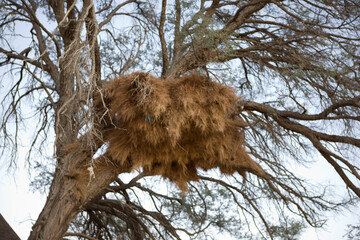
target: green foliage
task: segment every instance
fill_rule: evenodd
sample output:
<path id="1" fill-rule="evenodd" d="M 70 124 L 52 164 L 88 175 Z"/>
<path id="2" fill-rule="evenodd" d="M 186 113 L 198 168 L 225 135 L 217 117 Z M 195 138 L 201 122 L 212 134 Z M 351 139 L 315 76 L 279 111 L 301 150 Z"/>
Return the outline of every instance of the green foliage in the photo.
<path id="1" fill-rule="evenodd" d="M 284 240 L 298 240 L 303 230 L 304 232 L 305 227 L 304 223 L 293 219 L 286 218 L 282 220 L 280 220 L 280 225 L 274 225 L 270 227 L 272 233 L 275 238 L 275 239 Z"/>

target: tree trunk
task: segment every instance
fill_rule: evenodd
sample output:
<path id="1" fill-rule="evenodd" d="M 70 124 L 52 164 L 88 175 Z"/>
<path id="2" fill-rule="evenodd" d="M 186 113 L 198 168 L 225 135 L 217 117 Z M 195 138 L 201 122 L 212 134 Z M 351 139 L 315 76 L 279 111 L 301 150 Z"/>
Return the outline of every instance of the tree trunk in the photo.
<path id="1" fill-rule="evenodd" d="M 94 174 L 90 174 L 91 170 L 87 170 L 91 159 L 88 153 L 81 149 L 80 151 L 69 153 L 64 157 L 64 164 L 68 163 L 63 169 L 57 168 L 55 174 L 46 203 L 36 222 L 28 239 L 31 240 L 55 240 L 62 239 L 68 228 L 70 223 L 82 209 L 83 206 L 116 178 L 120 170 L 104 158 L 96 160 L 94 168 Z"/>

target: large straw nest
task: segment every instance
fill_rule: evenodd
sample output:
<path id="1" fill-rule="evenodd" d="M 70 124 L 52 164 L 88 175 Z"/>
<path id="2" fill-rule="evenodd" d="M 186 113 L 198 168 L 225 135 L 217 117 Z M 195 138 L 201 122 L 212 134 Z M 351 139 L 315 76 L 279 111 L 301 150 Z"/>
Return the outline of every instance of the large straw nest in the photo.
<path id="1" fill-rule="evenodd" d="M 107 122 L 109 131 L 105 134 L 105 139 L 109 144 L 106 154 L 113 161 L 120 165 L 128 165 L 132 169 L 143 168 L 145 172 L 154 175 L 160 175 L 176 183 L 183 192 L 187 189 L 187 182 L 198 179 L 197 168 L 207 170 L 218 167 L 222 173 L 231 174 L 238 172 L 244 176 L 245 171 L 249 171 L 259 174 L 263 172 L 260 166 L 250 158 L 244 148 L 243 120 L 235 112 L 235 106 L 238 99 L 232 88 L 224 86 L 196 73 L 190 74 L 178 79 L 166 80 L 156 78 L 147 73 L 138 72 L 110 81 L 106 86 L 103 95 L 107 107 L 98 107 L 100 116 L 108 110 L 110 116 Z"/>

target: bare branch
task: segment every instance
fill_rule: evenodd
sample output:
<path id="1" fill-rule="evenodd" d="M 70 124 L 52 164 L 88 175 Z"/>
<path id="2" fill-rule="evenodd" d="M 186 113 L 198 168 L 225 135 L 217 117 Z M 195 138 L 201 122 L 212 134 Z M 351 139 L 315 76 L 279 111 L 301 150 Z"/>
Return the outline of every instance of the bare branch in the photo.
<path id="1" fill-rule="evenodd" d="M 267 116 L 271 117 L 281 126 L 285 129 L 299 133 L 305 136 L 312 142 L 314 146 L 335 169 L 348 187 L 353 190 L 356 195 L 360 197 L 360 189 L 354 185 L 353 181 L 348 178 L 344 172 L 342 168 L 333 158 L 334 157 L 340 160 L 348 166 L 355 177 L 360 180 L 359 174 L 354 166 L 344 159 L 339 157 L 334 154 L 329 152 L 320 142 L 320 140 L 339 143 L 344 143 L 356 146 L 356 147 L 360 148 L 360 140 L 352 137 L 325 134 L 311 129 L 310 128 L 295 122 L 289 120 L 287 117 L 290 113 L 286 112 L 284 117 L 281 112 L 272 107 L 257 103 L 251 102 L 243 102 L 245 101 L 239 103 L 240 108 L 249 111 L 257 111 L 262 113 Z"/>
<path id="2" fill-rule="evenodd" d="M 110 13 L 111 14 L 108 14 L 106 19 L 103 21 L 99 23 L 99 29 L 102 29 L 103 26 L 110 22 L 113 17 L 114 16 L 116 15 L 119 9 L 131 3 L 136 2 L 136 0 L 128 0 L 122 3 L 117 5 Z M 98 13 L 99 12 L 95 13 L 98 14 Z M 110 4 L 109 5 L 110 7 Z"/>

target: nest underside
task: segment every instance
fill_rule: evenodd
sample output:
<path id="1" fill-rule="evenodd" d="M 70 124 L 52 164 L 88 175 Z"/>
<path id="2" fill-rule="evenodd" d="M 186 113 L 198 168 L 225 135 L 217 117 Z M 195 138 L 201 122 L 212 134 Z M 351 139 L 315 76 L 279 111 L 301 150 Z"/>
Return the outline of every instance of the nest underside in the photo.
<path id="1" fill-rule="evenodd" d="M 107 85 L 103 94 L 105 101 L 99 101 L 99 116 L 104 116 L 105 111 L 109 113 L 109 120 L 104 120 L 109 127 L 105 136 L 105 141 L 109 143 L 106 155 L 113 161 L 120 165 L 128 166 L 130 170 L 141 168 L 147 173 L 153 175 L 161 175 L 178 185 L 181 190 L 186 191 L 188 182 L 199 180 L 198 169 L 207 170 L 218 167 L 222 173 L 227 174 L 239 173 L 243 175 L 248 171 L 255 173 L 263 172 L 261 167 L 250 157 L 244 148 L 244 136 L 243 129 L 246 123 L 234 112 L 238 98 L 231 87 L 224 86 L 196 73 L 178 79 L 166 80 L 156 78 L 146 73 L 139 72 L 112 80 Z"/>

